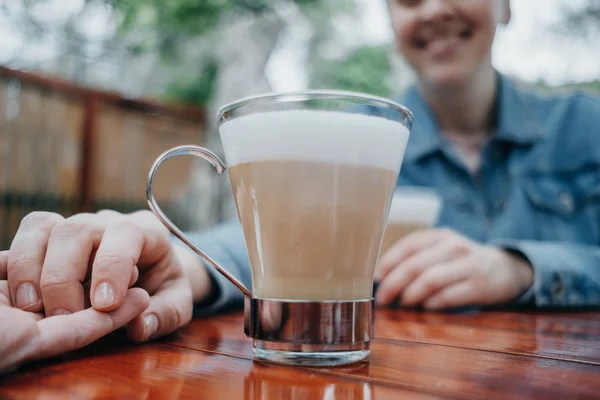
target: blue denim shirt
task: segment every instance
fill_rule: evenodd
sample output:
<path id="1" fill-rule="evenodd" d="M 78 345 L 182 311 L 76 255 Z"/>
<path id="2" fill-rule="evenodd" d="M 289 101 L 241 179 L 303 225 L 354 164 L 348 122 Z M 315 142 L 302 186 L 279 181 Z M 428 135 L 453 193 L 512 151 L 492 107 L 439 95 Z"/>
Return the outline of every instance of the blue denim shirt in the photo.
<path id="1" fill-rule="evenodd" d="M 581 94 L 552 97 L 542 96 L 520 90 L 508 78 L 498 75 L 497 106 L 495 131 L 482 151 L 481 171 L 474 177 L 453 148 L 441 135 L 434 117 L 417 89 L 411 88 L 398 100 L 414 113 L 415 119 L 398 184 L 433 188 L 442 196 L 444 204 L 438 225 L 450 228 L 474 240 L 521 253 L 530 261 L 534 270 L 534 285 L 515 302 L 535 304 L 538 308 L 600 306 L 600 100 Z M 250 273 L 243 237 L 238 223 L 231 222 L 192 237 L 206 252 L 250 286 Z M 241 293 L 217 273 L 209 269 L 219 287 L 219 297 L 206 311 L 210 312 L 226 306 L 242 302 Z"/>

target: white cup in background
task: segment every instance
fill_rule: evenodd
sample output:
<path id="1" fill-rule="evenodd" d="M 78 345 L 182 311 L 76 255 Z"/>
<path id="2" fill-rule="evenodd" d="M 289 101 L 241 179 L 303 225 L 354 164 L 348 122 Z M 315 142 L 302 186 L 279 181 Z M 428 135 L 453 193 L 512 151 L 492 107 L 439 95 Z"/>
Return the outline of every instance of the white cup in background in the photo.
<path id="1" fill-rule="evenodd" d="M 390 208 L 388 219 L 382 243 L 380 254 L 384 254 L 390 247 L 400 239 L 408 234 L 418 230 L 433 228 L 438 220 L 442 205 L 442 200 L 435 190 L 429 188 L 419 187 L 399 187 L 395 191 Z"/>

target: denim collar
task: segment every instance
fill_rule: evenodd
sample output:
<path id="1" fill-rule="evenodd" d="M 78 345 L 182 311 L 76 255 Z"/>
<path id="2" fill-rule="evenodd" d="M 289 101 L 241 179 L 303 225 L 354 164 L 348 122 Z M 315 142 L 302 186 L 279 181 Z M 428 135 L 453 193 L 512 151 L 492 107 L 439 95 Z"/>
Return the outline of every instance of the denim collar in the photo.
<path id="1" fill-rule="evenodd" d="M 494 139 L 518 145 L 529 145 L 544 137 L 529 98 L 525 94 L 515 87 L 514 83 L 508 78 L 498 73 L 497 78 L 498 89 L 496 103 L 497 109 L 494 133 Z M 416 161 L 441 150 L 444 144 L 434 115 L 417 87 L 411 85 L 398 100 L 413 112 L 414 118 L 409 145 L 406 150 L 405 159 L 409 161 Z"/>

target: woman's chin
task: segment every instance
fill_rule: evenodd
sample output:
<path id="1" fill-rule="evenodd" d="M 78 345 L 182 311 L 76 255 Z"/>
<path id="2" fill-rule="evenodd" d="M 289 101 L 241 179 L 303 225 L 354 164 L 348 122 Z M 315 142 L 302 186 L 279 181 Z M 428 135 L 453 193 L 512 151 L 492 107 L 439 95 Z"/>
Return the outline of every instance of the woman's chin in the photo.
<path id="1" fill-rule="evenodd" d="M 421 75 L 421 81 L 433 89 L 446 90 L 465 86 L 469 82 L 471 74 L 463 68 L 443 67 L 445 68 L 437 68 L 426 71 L 425 73 Z"/>

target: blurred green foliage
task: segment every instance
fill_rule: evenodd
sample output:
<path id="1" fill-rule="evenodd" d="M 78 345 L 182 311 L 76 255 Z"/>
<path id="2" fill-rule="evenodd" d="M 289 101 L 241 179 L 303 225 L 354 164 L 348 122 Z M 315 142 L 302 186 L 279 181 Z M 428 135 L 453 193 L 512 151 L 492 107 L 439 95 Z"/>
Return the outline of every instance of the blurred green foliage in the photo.
<path id="1" fill-rule="evenodd" d="M 600 96 L 600 80 L 594 80 L 596 81 L 571 83 L 557 86 L 555 85 L 551 85 L 543 81 L 536 82 L 535 86 L 543 91 L 566 92 L 576 92 L 574 91 L 584 92 L 596 96 Z"/>
<path id="2" fill-rule="evenodd" d="M 321 71 L 317 71 L 313 84 L 322 87 L 334 89 L 355 91 L 387 97 L 391 96 L 391 89 L 388 80 L 390 78 L 391 68 L 390 56 L 392 49 L 387 45 L 379 46 L 366 46 L 357 48 L 344 58 L 332 61 L 325 65 Z"/>
<path id="3" fill-rule="evenodd" d="M 155 33 L 156 40 L 152 41 L 145 39 L 144 43 L 136 44 L 136 46 L 144 46 L 149 51 L 157 50 L 163 55 L 170 57 L 174 55 L 180 40 L 205 35 L 217 27 L 222 17 L 226 15 L 245 14 L 257 15 L 273 11 L 275 6 L 282 1 L 292 2 L 303 8 L 318 6 L 323 0 L 106 0 L 121 13 L 120 33 L 126 34 L 136 30 L 144 29 Z"/>
<path id="4" fill-rule="evenodd" d="M 218 72 L 218 64 L 212 60 L 203 65 L 199 74 L 191 77 L 180 77 L 168 84 L 164 90 L 164 96 L 166 99 L 191 105 L 205 105 L 209 100 L 214 88 L 215 79 Z"/>
<path id="5" fill-rule="evenodd" d="M 320 46 L 329 39 L 333 17 L 337 15 L 350 14 L 355 10 L 355 0 L 339 0 L 335 1 L 317 0 L 173 0 L 166 1 L 154 0 L 111 0 L 112 5 L 121 13 L 120 33 L 124 35 L 134 32 L 146 32 L 140 35 L 143 39 L 130 46 L 132 54 L 140 54 L 145 51 L 156 51 L 163 56 L 164 62 L 176 62 L 177 58 L 184 56 L 178 52 L 178 44 L 188 39 L 208 34 L 217 27 L 221 18 L 238 14 L 251 14 L 256 15 L 273 11 L 275 7 L 287 1 L 295 3 L 309 20 L 312 28 L 311 37 L 308 43 L 308 67 L 311 87 L 326 88 L 357 91 L 384 96 L 390 96 L 390 89 L 387 83 L 391 69 L 389 55 L 391 49 L 387 46 L 372 46 L 359 47 L 340 59 L 330 59 L 321 52 Z M 167 98 L 191 104 L 203 105 L 210 99 L 219 67 L 214 61 L 210 60 L 199 68 L 199 73 L 192 72 L 190 76 L 178 77 L 165 88 L 164 94 Z"/>

